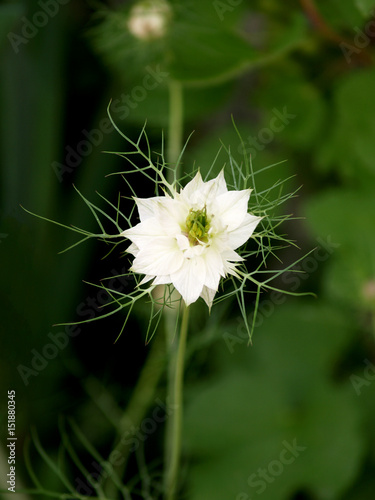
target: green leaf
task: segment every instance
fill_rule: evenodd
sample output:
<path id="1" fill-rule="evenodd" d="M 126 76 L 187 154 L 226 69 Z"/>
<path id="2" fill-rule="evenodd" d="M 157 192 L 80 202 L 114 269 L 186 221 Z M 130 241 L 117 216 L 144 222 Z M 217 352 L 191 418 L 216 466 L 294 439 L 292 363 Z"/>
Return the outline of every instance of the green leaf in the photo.
<path id="1" fill-rule="evenodd" d="M 372 13 L 372 9 L 374 9 L 375 8 L 375 4 L 374 0 L 354 0 L 354 2 L 357 8 L 364 18 L 368 18 Z"/>
<path id="2" fill-rule="evenodd" d="M 204 24 L 198 25 L 192 24 L 183 26 L 178 31 L 178 37 L 175 42 L 175 48 L 174 61 L 171 67 L 171 71 L 174 78 L 187 83 L 201 82 L 223 78 L 230 73 L 236 74 L 244 71 L 250 63 L 256 59 L 256 51 L 243 39 L 234 33 L 227 32 L 216 27 L 208 27 Z"/>
<path id="3" fill-rule="evenodd" d="M 363 247 L 372 248 L 375 241 L 375 233 L 369 229 L 375 227 L 375 206 L 373 200 L 373 192 L 371 189 L 358 191 L 340 188 L 342 189 L 331 189 L 316 195 L 304 204 L 303 215 L 306 215 L 306 221 L 314 233 L 324 238 L 330 236 L 335 243 L 346 247 L 349 246 L 358 248 Z"/>
<path id="4" fill-rule="evenodd" d="M 308 305 L 299 303 L 298 307 L 289 306 L 279 310 L 263 324 L 262 331 L 258 330 L 253 347 L 239 360 L 237 354 L 233 355 L 221 377 L 199 385 L 190 393 L 185 422 L 185 439 L 187 450 L 192 457 L 190 471 L 191 500 L 202 500 L 207 498 L 248 500 L 261 492 L 263 500 L 278 500 L 289 499 L 293 493 L 301 489 L 311 491 L 319 498 L 335 499 L 354 481 L 359 469 L 364 445 L 360 432 L 360 419 L 353 392 L 349 384 L 335 385 L 330 378 L 331 367 L 338 354 L 347 344 L 350 332 L 341 316 L 321 305 Z M 262 478 L 262 469 L 269 479 Z M 244 344 L 237 349 L 246 349 Z"/>
<path id="5" fill-rule="evenodd" d="M 362 23 L 362 16 L 358 9 L 357 0 L 350 0 L 344 2 L 340 0 L 316 0 L 318 10 L 328 24 L 338 29 L 347 28 L 352 28 Z"/>
<path id="6" fill-rule="evenodd" d="M 325 295 L 332 300 L 339 301 L 345 306 L 350 308 L 357 307 L 363 310 L 371 311 L 374 306 L 375 265 L 375 257 L 373 247 L 364 247 L 358 248 L 348 247 L 330 263 L 323 276 L 323 290 Z"/>
<path id="7" fill-rule="evenodd" d="M 330 128 L 330 135 L 322 145 L 322 148 L 318 155 L 319 160 L 322 166 L 327 169 L 334 169 L 342 178 L 355 181 L 365 185 L 375 180 L 375 167 L 372 159 L 375 155 L 375 143 L 373 139 L 375 132 L 375 122 L 373 118 L 375 111 L 375 102 L 367 97 L 375 84 L 375 71 L 371 69 L 356 72 L 342 79 L 335 90 L 334 99 L 334 109 L 330 114 L 334 116 Z"/>
<path id="8" fill-rule="evenodd" d="M 262 126 L 267 127 L 274 125 L 276 142 L 286 143 L 295 150 L 303 150 L 309 147 L 314 147 L 319 140 L 326 116 L 326 109 L 324 101 L 317 88 L 307 81 L 303 75 L 293 67 L 281 65 L 274 71 L 269 69 L 260 89 L 256 91 L 256 103 L 263 109 Z M 275 116 L 275 110 L 287 116 L 285 123 Z M 272 87 L 272 92 L 268 91 Z"/>
<path id="9" fill-rule="evenodd" d="M 372 298 L 366 296 L 366 289 L 374 279 L 375 273 L 375 259 L 374 255 L 375 241 L 375 234 L 370 228 L 375 227 L 375 209 L 372 190 L 363 190 L 359 192 L 341 189 L 329 191 L 316 196 L 305 204 L 304 213 L 306 217 L 306 221 L 314 233 L 324 239 L 328 238 L 333 244 L 333 254 L 323 278 L 324 289 L 327 296 L 353 307 L 354 305 L 367 308 Z"/>

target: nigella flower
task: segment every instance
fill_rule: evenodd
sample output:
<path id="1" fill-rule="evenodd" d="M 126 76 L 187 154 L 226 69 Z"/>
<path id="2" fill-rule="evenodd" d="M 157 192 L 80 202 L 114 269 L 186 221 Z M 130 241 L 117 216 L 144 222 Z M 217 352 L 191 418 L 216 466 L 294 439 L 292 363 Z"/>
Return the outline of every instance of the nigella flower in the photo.
<path id="1" fill-rule="evenodd" d="M 236 263 L 244 260 L 235 250 L 245 243 L 251 236 L 261 218 L 248 213 L 248 205 L 251 189 L 228 191 L 223 171 L 214 179 L 204 183 L 199 172 L 180 192 L 175 191 L 172 196 L 166 195 L 145 199 L 135 198 L 141 222 L 135 226 L 120 233 L 132 242 L 127 251 L 135 256 L 132 268 L 132 272 L 145 274 L 142 284 L 153 279 L 153 284 L 173 284 L 188 306 L 201 296 L 210 308 L 221 279 L 229 275 L 236 275 Z"/>

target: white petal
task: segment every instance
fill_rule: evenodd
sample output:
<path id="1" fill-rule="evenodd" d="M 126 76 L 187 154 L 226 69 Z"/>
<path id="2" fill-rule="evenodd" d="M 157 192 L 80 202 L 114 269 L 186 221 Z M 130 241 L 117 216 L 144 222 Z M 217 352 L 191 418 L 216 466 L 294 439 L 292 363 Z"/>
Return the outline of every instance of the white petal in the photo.
<path id="1" fill-rule="evenodd" d="M 188 202 L 193 198 L 195 194 L 204 188 L 204 183 L 201 176 L 200 171 L 198 171 L 194 178 L 183 188 L 180 194 L 183 199 Z"/>
<path id="2" fill-rule="evenodd" d="M 254 216 L 250 214 L 246 214 L 246 216 L 243 222 L 240 227 L 228 233 L 229 243 L 232 249 L 236 249 L 242 245 L 250 238 L 254 231 L 256 227 L 262 218 L 260 217 Z"/>
<path id="3" fill-rule="evenodd" d="M 155 218 L 150 218 L 122 232 L 121 235 L 129 239 L 141 249 L 145 246 L 149 246 L 155 239 L 161 236 L 165 236 L 161 227 L 157 219 Z"/>
<path id="4" fill-rule="evenodd" d="M 220 195 L 228 191 L 225 181 L 223 169 L 216 178 L 206 182 L 203 181 L 199 171 L 193 179 L 183 189 L 180 194 L 180 198 L 192 208 L 197 209 L 201 209 L 205 206 L 212 204 L 215 199 Z"/>
<path id="5" fill-rule="evenodd" d="M 204 285 L 202 292 L 200 296 L 201 296 L 206 303 L 210 310 L 211 310 L 212 305 L 214 297 L 216 293 L 216 290 L 211 289 L 205 286 Z"/>
<path id="6" fill-rule="evenodd" d="M 202 245 L 196 245 L 190 246 L 189 244 L 189 246 L 184 252 L 184 257 L 187 259 L 192 259 L 202 255 L 205 251 L 205 247 Z"/>
<path id="7" fill-rule="evenodd" d="M 219 174 L 214 180 L 217 186 L 216 191 L 216 195 L 218 196 L 226 192 L 228 192 L 228 190 L 225 179 L 224 174 L 224 169 L 222 169 Z"/>
<path id="8" fill-rule="evenodd" d="M 154 278 L 154 276 L 147 275 L 140 281 L 139 286 L 140 286 L 148 282 Z"/>
<path id="9" fill-rule="evenodd" d="M 155 197 L 151 198 L 135 198 L 135 202 L 136 202 L 141 222 L 151 217 L 155 217 L 157 206 L 159 201 L 164 199 L 166 197 Z"/>
<path id="10" fill-rule="evenodd" d="M 144 274 L 156 276 L 163 275 L 167 275 L 178 271 L 181 267 L 184 261 L 183 254 L 178 247 L 175 239 L 167 237 L 160 238 L 146 246 L 141 248 L 133 263 L 132 270 Z"/>
<path id="11" fill-rule="evenodd" d="M 233 250 L 229 248 L 226 248 L 226 249 L 222 251 L 221 255 L 224 260 L 225 261 L 240 262 L 244 261 L 244 258 L 239 255 L 238 253 Z"/>
<path id="12" fill-rule="evenodd" d="M 214 212 L 215 217 L 220 217 L 222 223 L 226 226 L 228 231 L 232 231 L 241 225 L 247 213 L 248 207 L 248 203 L 251 191 L 249 188 L 245 190 L 237 191 L 229 191 L 221 195 L 216 199 L 212 209 Z"/>
<path id="13" fill-rule="evenodd" d="M 211 204 L 218 196 L 228 191 L 227 188 L 224 176 L 224 170 L 222 170 L 216 178 L 203 183 L 203 185 L 201 189 L 202 195 L 204 199 L 204 204 L 207 205 Z"/>
<path id="14" fill-rule="evenodd" d="M 132 254 L 134 256 L 138 255 L 139 249 L 134 243 L 130 243 L 132 244 L 126 249 L 126 252 Z"/>
<path id="15" fill-rule="evenodd" d="M 235 276 L 235 277 L 240 279 L 240 277 L 236 271 L 236 263 L 229 262 L 225 262 L 225 269 L 226 275 L 229 274 Z"/>
<path id="16" fill-rule="evenodd" d="M 161 285 L 173 283 L 172 282 L 170 275 L 164 275 L 162 276 L 158 276 L 154 279 L 153 284 L 157 285 Z"/>
<path id="17" fill-rule="evenodd" d="M 212 248 L 208 248 L 204 254 L 204 258 L 206 269 L 206 278 L 204 282 L 205 286 L 206 286 L 212 289 L 217 290 L 219 285 L 220 279 L 225 276 L 223 260 L 220 254 Z"/>
<path id="18" fill-rule="evenodd" d="M 185 224 L 189 211 L 188 206 L 178 200 L 168 199 L 170 198 L 166 198 L 158 203 L 157 210 L 157 218 L 163 233 L 163 234 L 174 235 L 181 233 L 181 226 Z"/>
<path id="19" fill-rule="evenodd" d="M 183 250 L 188 250 L 190 246 L 188 238 L 184 235 L 182 234 L 180 234 L 176 236 L 177 243 L 180 249 Z"/>
<path id="20" fill-rule="evenodd" d="M 172 283 L 183 298 L 187 306 L 196 301 L 199 297 L 202 291 L 206 275 L 206 270 L 202 256 L 190 259 L 185 259 L 184 263 L 180 270 L 171 275 Z"/>

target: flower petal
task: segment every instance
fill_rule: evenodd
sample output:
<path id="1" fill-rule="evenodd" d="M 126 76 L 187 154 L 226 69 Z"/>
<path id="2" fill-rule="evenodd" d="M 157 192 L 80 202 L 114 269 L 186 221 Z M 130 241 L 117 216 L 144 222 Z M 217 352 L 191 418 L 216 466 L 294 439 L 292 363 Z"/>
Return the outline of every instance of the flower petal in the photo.
<path id="1" fill-rule="evenodd" d="M 200 191 L 204 188 L 204 183 L 201 176 L 200 171 L 198 171 L 194 178 L 181 190 L 180 195 L 186 202 L 190 202 L 190 201 L 194 196 L 194 194 Z"/>
<path id="2" fill-rule="evenodd" d="M 171 275 L 172 282 L 173 284 L 184 300 L 187 306 L 196 301 L 199 297 L 203 288 L 206 275 L 206 268 L 202 257 L 197 257 L 193 259 L 185 259 L 183 266 L 176 272 Z"/>
<path id="3" fill-rule="evenodd" d="M 214 297 L 216 293 L 216 290 L 211 289 L 206 286 L 204 286 L 202 292 L 200 296 L 201 296 L 206 303 L 209 308 L 210 311 L 211 309 Z"/>
<path id="4" fill-rule="evenodd" d="M 132 271 L 140 273 L 155 276 L 168 275 L 179 270 L 184 262 L 183 254 L 180 250 L 175 239 L 167 237 L 160 237 L 153 241 L 148 245 L 141 247 L 139 252 L 133 262 Z"/>
<path id="5" fill-rule="evenodd" d="M 146 220 L 122 232 L 121 235 L 127 238 L 140 248 L 140 249 L 151 244 L 156 238 L 166 236 L 163 231 L 157 219 L 154 217 Z"/>
<path id="6" fill-rule="evenodd" d="M 146 275 L 146 277 L 145 275 L 141 281 L 140 280 L 139 286 L 140 286 L 148 282 L 154 278 L 154 276 Z"/>
<path id="7" fill-rule="evenodd" d="M 163 233 L 171 236 L 175 236 L 181 233 L 181 226 L 185 224 L 189 211 L 187 205 L 177 200 L 165 198 L 163 201 L 159 201 L 156 211 L 157 211 L 157 218 L 163 232 Z"/>
<path id="8" fill-rule="evenodd" d="M 172 282 L 170 275 L 164 275 L 162 276 L 158 276 L 154 279 L 153 284 L 156 285 L 161 285 L 173 283 Z"/>
<path id="9" fill-rule="evenodd" d="M 165 199 L 165 197 L 158 196 L 160 197 L 144 198 L 134 198 L 137 206 L 141 222 L 151 217 L 155 217 L 158 202 Z"/>
<path id="10" fill-rule="evenodd" d="M 232 275 L 240 279 L 240 277 L 236 270 L 237 263 L 227 262 L 225 262 L 225 269 L 226 275 Z"/>
<path id="11" fill-rule="evenodd" d="M 204 259 L 206 270 L 206 277 L 204 283 L 204 285 L 208 287 L 217 291 L 221 277 L 224 277 L 225 275 L 223 260 L 220 254 L 212 248 L 208 248 L 204 254 Z"/>
<path id="12" fill-rule="evenodd" d="M 226 248 L 221 254 L 222 257 L 225 262 L 229 261 L 234 262 L 240 262 L 244 261 L 244 258 L 239 255 L 239 254 L 232 249 L 230 248 Z"/>
<path id="13" fill-rule="evenodd" d="M 250 238 L 254 231 L 256 227 L 262 218 L 260 217 L 254 216 L 250 214 L 246 214 L 245 218 L 242 224 L 236 229 L 228 233 L 230 248 L 235 249 L 242 245 Z"/>
<path id="14" fill-rule="evenodd" d="M 224 168 L 223 168 L 218 175 L 214 180 L 217 186 L 216 191 L 216 196 L 218 196 L 226 192 L 228 192 L 228 190 L 225 179 L 224 172 Z"/>
<path id="15" fill-rule="evenodd" d="M 245 190 L 237 191 L 229 191 L 217 197 L 213 206 L 212 209 L 216 217 L 220 217 L 222 223 L 226 226 L 228 231 L 232 231 L 241 225 L 247 213 L 248 207 L 248 203 L 251 191 L 249 188 Z"/>
<path id="16" fill-rule="evenodd" d="M 216 178 L 206 182 L 203 181 L 199 170 L 196 175 L 182 190 L 179 197 L 192 208 L 202 209 L 206 205 L 210 205 L 218 196 L 227 192 L 227 188 L 224 176 L 224 171 L 222 170 Z"/>
<path id="17" fill-rule="evenodd" d="M 136 256 L 139 252 L 139 248 L 133 243 L 131 243 L 129 247 L 126 250 L 126 252 L 132 254 L 134 256 Z"/>

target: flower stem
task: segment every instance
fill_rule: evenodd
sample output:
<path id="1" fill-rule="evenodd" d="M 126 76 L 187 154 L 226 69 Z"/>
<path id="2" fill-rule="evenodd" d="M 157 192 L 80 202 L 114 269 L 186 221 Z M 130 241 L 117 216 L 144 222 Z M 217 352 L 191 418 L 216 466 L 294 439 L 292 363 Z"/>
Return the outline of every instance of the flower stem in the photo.
<path id="1" fill-rule="evenodd" d="M 116 438 L 116 444 L 111 451 L 111 455 L 115 453 L 122 458 L 118 463 L 113 464 L 113 471 L 121 478 L 123 477 L 131 450 L 132 446 L 131 439 L 124 439 L 124 437 L 131 433 L 131 429 L 140 426 L 148 411 L 155 397 L 156 389 L 165 368 L 165 341 L 163 335 L 156 335 L 151 345 L 151 348 L 129 403 L 118 425 L 118 435 Z M 111 479 L 111 475 L 109 475 L 104 485 L 105 493 L 108 498 L 115 498 L 118 493 L 118 489 L 115 483 Z M 111 461 L 109 456 L 108 461 Z"/>
<path id="2" fill-rule="evenodd" d="M 182 423 L 183 407 L 183 384 L 184 364 L 189 315 L 189 307 L 184 307 L 184 310 L 181 322 L 181 327 L 178 342 L 178 347 L 177 351 L 171 349 L 171 353 L 175 355 L 174 364 L 173 383 L 169 384 L 168 398 L 168 404 L 174 409 L 167 424 L 167 448 L 165 476 L 165 500 L 174 500 L 177 487 L 181 448 Z"/>
<path id="3" fill-rule="evenodd" d="M 183 369 L 188 319 L 188 308 L 184 309 L 178 346 L 173 342 L 178 318 L 178 308 L 165 308 L 164 314 L 167 348 L 169 352 L 167 392 L 167 405 L 173 405 L 174 411 L 166 423 L 165 440 L 165 457 L 164 490 L 166 500 L 173 500 L 175 495 L 177 481 L 181 442 L 182 408 Z M 173 186 L 180 177 L 179 166 L 179 158 L 182 148 L 184 117 L 183 94 L 183 86 L 179 81 L 169 80 L 169 117 L 167 159 L 169 167 L 167 181 Z"/>
<path id="4" fill-rule="evenodd" d="M 174 169 L 169 171 L 169 176 L 167 180 L 172 184 L 179 178 L 179 162 L 178 162 L 182 147 L 183 133 L 183 116 L 184 112 L 183 105 L 183 88 L 181 82 L 174 80 L 170 80 L 169 85 L 169 119 L 168 142 L 167 160 L 170 166 L 176 165 Z"/>

